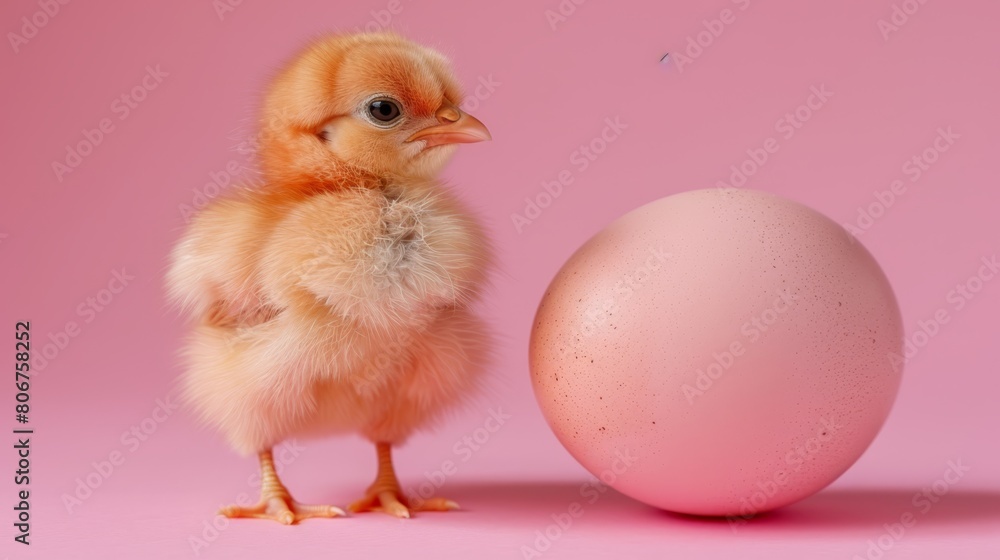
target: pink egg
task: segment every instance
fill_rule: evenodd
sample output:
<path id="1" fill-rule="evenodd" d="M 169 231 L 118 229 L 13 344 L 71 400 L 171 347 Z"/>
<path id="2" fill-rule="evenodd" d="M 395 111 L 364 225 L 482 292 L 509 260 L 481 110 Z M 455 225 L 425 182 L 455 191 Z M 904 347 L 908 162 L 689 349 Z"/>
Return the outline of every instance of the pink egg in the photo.
<path id="1" fill-rule="evenodd" d="M 655 201 L 622 217 L 585 243 L 557 273 L 539 307 L 531 336 L 530 361 L 535 396 L 558 439 L 587 470 L 622 493 L 666 510 L 699 515 L 749 516 L 800 500 L 826 487 L 854 463 L 872 441 L 888 415 L 901 381 L 903 332 L 899 309 L 887 279 L 869 252 L 837 223 L 802 205 L 774 195 L 747 190 L 713 189 L 681 193 Z"/>

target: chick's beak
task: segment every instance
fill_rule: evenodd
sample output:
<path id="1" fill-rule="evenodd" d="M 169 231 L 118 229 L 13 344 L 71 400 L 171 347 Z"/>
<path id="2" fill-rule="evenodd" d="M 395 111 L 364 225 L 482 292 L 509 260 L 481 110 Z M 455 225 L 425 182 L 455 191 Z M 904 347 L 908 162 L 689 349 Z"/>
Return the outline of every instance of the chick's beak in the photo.
<path id="1" fill-rule="evenodd" d="M 417 132 L 407 139 L 407 142 L 422 140 L 426 142 L 426 148 L 439 145 L 461 143 L 473 143 L 492 139 L 488 130 L 482 122 L 451 104 L 447 102 L 436 111 L 435 116 L 440 124 L 427 127 Z"/>

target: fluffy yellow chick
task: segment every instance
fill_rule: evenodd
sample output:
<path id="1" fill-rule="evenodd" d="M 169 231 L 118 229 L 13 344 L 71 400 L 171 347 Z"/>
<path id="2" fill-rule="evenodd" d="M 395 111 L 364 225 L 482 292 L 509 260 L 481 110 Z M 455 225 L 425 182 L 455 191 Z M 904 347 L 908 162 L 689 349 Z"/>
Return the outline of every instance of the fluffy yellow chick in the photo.
<path id="1" fill-rule="evenodd" d="M 490 252 L 480 226 L 434 178 L 458 144 L 491 139 L 483 124 L 458 108 L 462 94 L 443 55 L 390 33 L 337 36 L 312 44 L 274 79 L 264 102 L 260 151 L 263 186 L 243 189 L 212 203 L 197 215 L 173 252 L 167 280 L 170 294 L 197 321 L 186 345 L 187 368 L 183 381 L 189 403 L 240 452 L 259 454 L 262 476 L 261 501 L 253 507 L 229 506 L 221 511 L 228 517 L 267 518 L 289 525 L 305 518 L 343 516 L 336 506 L 298 504 L 280 481 L 272 463 L 271 448 L 287 438 L 358 432 L 376 445 L 379 472 L 364 498 L 348 507 L 354 512 L 377 511 L 408 518 L 413 510 L 454 510 L 456 503 L 438 497 L 408 505 L 393 470 L 390 450 L 462 399 L 480 380 L 487 341 L 484 327 L 469 309 L 483 282 Z"/>

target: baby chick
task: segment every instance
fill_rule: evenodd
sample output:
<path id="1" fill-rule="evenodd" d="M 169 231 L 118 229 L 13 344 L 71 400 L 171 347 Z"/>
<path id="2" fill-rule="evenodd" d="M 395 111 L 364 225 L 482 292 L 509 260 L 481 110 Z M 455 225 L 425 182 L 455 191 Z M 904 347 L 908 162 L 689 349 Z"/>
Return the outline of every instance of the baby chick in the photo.
<path id="1" fill-rule="evenodd" d="M 455 510 L 456 503 L 437 497 L 409 505 L 394 474 L 390 450 L 466 396 L 479 380 L 487 347 L 486 330 L 469 309 L 485 278 L 490 253 L 482 229 L 434 178 L 459 144 L 491 139 L 483 124 L 457 107 L 463 97 L 447 60 L 440 53 L 389 33 L 336 36 L 311 45 L 274 79 L 264 102 L 259 154 L 263 184 L 214 201 L 197 215 L 173 251 L 167 280 L 170 295 L 197 321 L 185 348 L 187 371 L 182 379 L 188 399 L 206 422 L 218 429 L 237 451 L 259 455 L 262 478 L 261 501 L 252 507 L 228 506 L 221 511 L 228 517 L 267 518 L 290 524 L 306 518 L 344 515 L 338 507 L 301 504 L 293 499 L 274 471 L 271 447 L 288 438 L 358 432 L 376 445 L 379 472 L 363 498 L 349 507 L 353 512 L 380 511 L 405 519 L 415 510 Z"/>

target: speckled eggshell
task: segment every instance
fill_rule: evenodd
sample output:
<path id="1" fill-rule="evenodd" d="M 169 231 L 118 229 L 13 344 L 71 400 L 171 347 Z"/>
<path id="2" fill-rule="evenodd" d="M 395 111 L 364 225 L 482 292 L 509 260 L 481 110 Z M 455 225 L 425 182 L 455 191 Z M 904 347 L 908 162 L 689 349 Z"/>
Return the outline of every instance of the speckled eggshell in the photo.
<path id="1" fill-rule="evenodd" d="M 891 357 L 902 352 L 903 332 L 899 310 L 889 282 L 870 253 L 838 224 L 805 206 L 774 195 L 749 190 L 713 189 L 681 193 L 650 203 L 617 220 L 582 246 L 559 271 L 543 298 L 534 323 L 529 351 L 533 385 L 544 415 L 560 441 L 585 468 L 622 493 L 660 508 L 689 514 L 747 516 L 798 501 L 824 488 L 854 463 L 872 441 L 888 415 L 900 383 L 901 365 Z"/>

